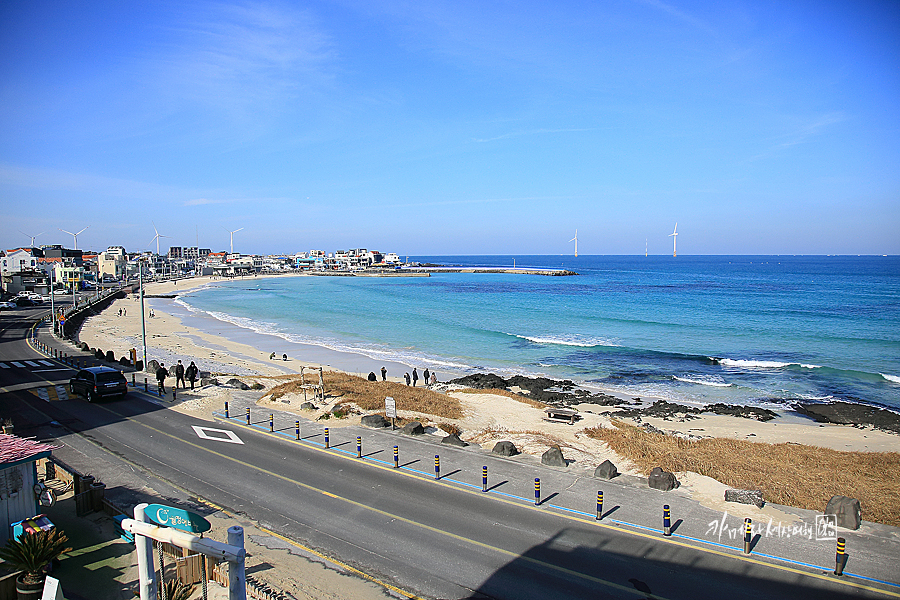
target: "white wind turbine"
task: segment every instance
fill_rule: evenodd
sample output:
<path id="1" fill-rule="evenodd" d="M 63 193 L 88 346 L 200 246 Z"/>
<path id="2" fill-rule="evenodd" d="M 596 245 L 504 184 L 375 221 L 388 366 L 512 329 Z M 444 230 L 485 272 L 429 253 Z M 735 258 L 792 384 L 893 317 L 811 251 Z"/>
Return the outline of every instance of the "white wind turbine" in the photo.
<path id="1" fill-rule="evenodd" d="M 20 231 L 20 233 L 21 233 L 27 237 L 30 237 L 31 241 L 30 243 L 30 247 L 34 247 L 36 237 L 37 237 L 46 232 L 44 232 L 34 235 L 30 235 Z"/>
<path id="2" fill-rule="evenodd" d="M 677 256 L 677 222 L 676 222 L 673 234 L 669 234 L 669 237 L 673 237 L 673 257 Z"/>
<path id="3" fill-rule="evenodd" d="M 150 221 L 153 225 L 156 235 L 151 239 L 151 243 L 156 242 L 156 248 L 157 252 L 156 253 L 158 257 L 160 253 L 159 242 L 159 238 L 169 237 L 171 236 L 166 236 L 159 233 L 153 221 Z"/>
<path id="4" fill-rule="evenodd" d="M 574 254 L 576 258 L 578 255 L 578 247 L 577 228 L 575 231 L 575 237 L 568 241 L 571 242 L 575 242 L 574 249 L 575 250 Z"/>
<path id="5" fill-rule="evenodd" d="M 86 229 L 90 227 L 91 226 L 87 226 L 84 228 L 76 233 L 74 233 L 58 228 L 61 231 L 68 234 L 73 236 L 74 240 L 74 249 L 77 250 L 77 236 L 84 232 Z"/>
<path id="6" fill-rule="evenodd" d="M 230 232 L 230 254 L 233 254 L 233 237 L 234 233 L 238 232 L 244 229 L 243 227 L 233 231 L 225 230 Z"/>

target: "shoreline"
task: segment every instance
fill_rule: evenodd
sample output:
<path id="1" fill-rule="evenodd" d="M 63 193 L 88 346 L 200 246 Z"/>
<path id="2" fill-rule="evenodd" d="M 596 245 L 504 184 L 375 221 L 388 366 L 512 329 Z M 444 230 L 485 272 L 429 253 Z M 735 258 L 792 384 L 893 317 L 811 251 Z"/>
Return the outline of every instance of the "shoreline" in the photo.
<path id="1" fill-rule="evenodd" d="M 175 303 L 175 297 L 222 280 L 214 277 L 198 277 L 174 282 L 152 283 L 145 286 L 145 295 L 157 296 L 151 301 L 156 317 L 147 319 L 148 359 L 157 359 L 169 366 L 180 357 L 185 365 L 194 360 L 200 370 L 242 376 L 276 377 L 298 374 L 302 368 L 333 370 L 365 377 L 373 371 L 380 381 L 380 367 L 386 365 L 390 381 L 403 382 L 403 373 L 412 370 L 408 365 L 387 361 L 380 362 L 360 354 L 338 351 L 315 345 L 287 341 L 277 335 L 261 333 L 203 314 L 193 313 Z M 641 398 L 640 407 L 627 394 L 602 392 L 590 398 L 574 396 L 561 403 L 550 401 L 552 405 L 567 405 L 584 413 L 597 415 L 608 425 L 610 417 L 650 426 L 690 439 L 705 437 L 728 437 L 775 443 L 791 441 L 843 450 L 878 451 L 900 451 L 900 439 L 898 435 L 853 422 L 844 414 L 843 421 L 817 422 L 822 416 L 790 410 L 769 411 L 774 417 L 765 422 L 756 416 L 701 412 L 694 407 L 668 403 L 651 397 Z M 126 353 L 125 345 L 140 349 L 140 317 L 135 296 L 113 302 L 104 312 L 86 320 L 79 334 L 89 345 L 107 349 L 116 344 L 116 355 Z M 437 369 L 439 380 L 444 382 L 466 374 Z M 268 359 L 273 351 L 278 356 L 288 353 L 288 361 Z M 287 275 L 263 275 L 244 279 L 280 277 Z M 126 316 L 116 316 L 119 308 L 127 309 Z M 504 398 L 486 391 L 492 399 Z M 286 276 L 307 276 L 303 274 L 290 274 Z M 668 410 L 658 411 L 660 404 Z"/>

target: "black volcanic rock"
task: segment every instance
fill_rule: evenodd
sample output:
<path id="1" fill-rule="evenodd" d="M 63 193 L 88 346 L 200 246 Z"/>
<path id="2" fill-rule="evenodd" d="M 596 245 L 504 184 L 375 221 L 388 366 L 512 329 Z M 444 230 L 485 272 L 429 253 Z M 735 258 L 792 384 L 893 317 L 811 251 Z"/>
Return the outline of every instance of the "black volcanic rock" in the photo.
<path id="1" fill-rule="evenodd" d="M 479 389 L 506 389 L 508 385 L 505 379 L 492 373 L 486 374 L 477 373 L 452 380 L 448 383 L 462 385 L 470 388 Z"/>
<path id="2" fill-rule="evenodd" d="M 798 412 L 814 419 L 818 422 L 851 425 L 868 425 L 889 432 L 900 434 L 900 414 L 881 408 L 869 405 L 846 402 L 834 402 L 825 404 L 794 404 L 794 409 Z"/>

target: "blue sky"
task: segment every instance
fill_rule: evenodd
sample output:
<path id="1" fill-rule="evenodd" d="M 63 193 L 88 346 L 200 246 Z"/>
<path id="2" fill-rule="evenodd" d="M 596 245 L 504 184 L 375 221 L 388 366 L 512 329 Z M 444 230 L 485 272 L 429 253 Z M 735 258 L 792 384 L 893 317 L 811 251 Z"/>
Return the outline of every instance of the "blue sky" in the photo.
<path id="1" fill-rule="evenodd" d="M 898 254 L 900 246 L 900 2 L 686 2 L 647 0 L 588 2 L 352 2 L 64 2 L 35 0 L 0 4 L 0 245 L 8 249 L 30 242 L 72 244 L 72 237 L 58 231 L 88 229 L 78 239 L 80 249 L 123 245 L 130 251 L 154 248 L 154 221 L 163 244 L 227 249 L 235 228 L 235 250 L 251 254 L 359 247 L 409 254 L 568 254 L 576 227 L 582 254 L 643 254 L 669 254 L 676 221 L 681 254 Z"/>

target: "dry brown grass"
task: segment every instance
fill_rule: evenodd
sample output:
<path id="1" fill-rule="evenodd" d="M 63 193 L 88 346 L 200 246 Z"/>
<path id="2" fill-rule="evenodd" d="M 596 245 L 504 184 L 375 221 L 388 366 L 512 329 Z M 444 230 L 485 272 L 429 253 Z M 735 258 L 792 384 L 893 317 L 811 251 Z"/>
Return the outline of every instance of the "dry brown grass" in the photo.
<path id="1" fill-rule="evenodd" d="M 692 441 L 647 431 L 620 421 L 612 421 L 618 429 L 593 428 L 584 430 L 589 436 L 606 442 L 611 449 L 630 460 L 645 474 L 657 466 L 672 472 L 692 471 L 712 478 L 733 488 L 762 490 L 765 499 L 774 503 L 821 511 L 833 495 L 842 495 L 860 499 L 863 519 L 900 527 L 900 516 L 896 509 L 900 502 L 900 453 L 845 452 L 792 443 L 770 444 L 723 438 L 714 438 Z"/>
<path id="2" fill-rule="evenodd" d="M 462 407 L 458 399 L 421 387 L 411 387 L 401 383 L 379 381 L 371 382 L 364 378 L 340 372 L 324 372 L 324 377 L 326 392 L 329 396 L 341 398 L 342 403 L 352 402 L 364 410 L 383 410 L 385 397 L 389 396 L 395 398 L 397 410 L 412 411 L 453 419 L 460 419 L 463 415 Z M 276 386 L 271 390 L 272 398 L 276 399 L 290 393 L 303 393 L 299 377 Z"/>
<path id="3" fill-rule="evenodd" d="M 522 395 L 503 389 L 487 389 L 465 388 L 466 389 L 454 390 L 454 393 L 481 394 L 488 394 L 499 395 L 507 397 L 539 409 L 546 408 L 548 405 L 542 402 L 534 400 Z"/>

